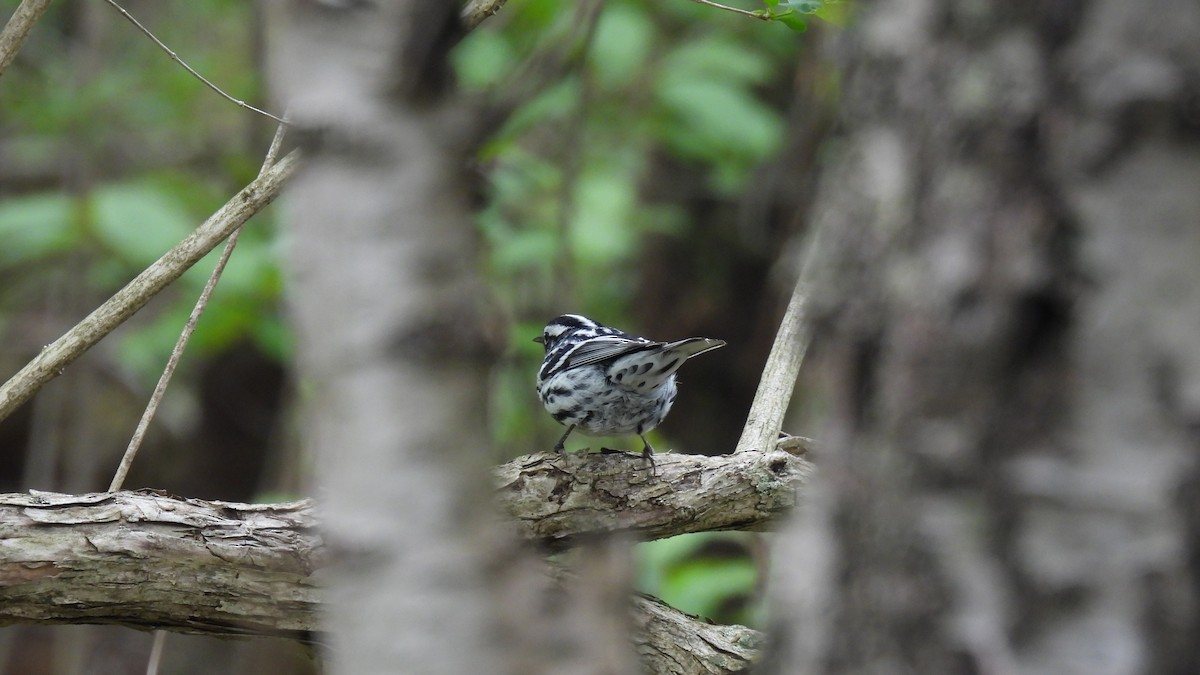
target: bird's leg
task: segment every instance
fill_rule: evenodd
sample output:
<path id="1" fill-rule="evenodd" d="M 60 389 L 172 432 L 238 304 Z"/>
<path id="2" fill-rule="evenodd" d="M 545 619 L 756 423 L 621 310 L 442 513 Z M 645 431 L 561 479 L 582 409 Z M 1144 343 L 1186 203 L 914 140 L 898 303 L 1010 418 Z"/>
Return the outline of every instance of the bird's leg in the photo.
<path id="1" fill-rule="evenodd" d="M 642 458 L 649 462 L 649 463 L 653 473 L 657 473 L 655 460 L 653 456 L 654 450 L 644 434 L 639 434 L 639 437 L 643 440 L 644 446 L 642 453 Z"/>
<path id="2" fill-rule="evenodd" d="M 565 441 L 574 429 L 576 425 L 573 424 L 568 426 L 566 431 L 558 441 L 554 447 L 554 451 L 559 454 L 564 454 L 565 450 L 565 446 L 564 445 Z"/>

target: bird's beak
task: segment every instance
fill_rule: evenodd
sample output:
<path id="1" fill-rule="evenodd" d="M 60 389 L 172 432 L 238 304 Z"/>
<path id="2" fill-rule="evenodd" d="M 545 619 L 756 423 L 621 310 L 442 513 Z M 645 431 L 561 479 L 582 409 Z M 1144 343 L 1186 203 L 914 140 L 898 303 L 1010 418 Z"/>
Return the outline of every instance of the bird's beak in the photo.
<path id="1" fill-rule="evenodd" d="M 541 344 L 545 344 L 543 336 L 538 336 L 532 339 L 533 342 Z"/>

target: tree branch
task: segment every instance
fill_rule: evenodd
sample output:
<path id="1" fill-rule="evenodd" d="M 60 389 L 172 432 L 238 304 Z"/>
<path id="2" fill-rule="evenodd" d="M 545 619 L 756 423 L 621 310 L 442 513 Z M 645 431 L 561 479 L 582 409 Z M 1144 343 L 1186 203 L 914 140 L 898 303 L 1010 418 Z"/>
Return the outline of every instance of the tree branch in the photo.
<path id="1" fill-rule="evenodd" d="M 486 19 L 491 16 L 497 13 L 505 3 L 505 0 L 469 0 L 460 13 L 460 17 L 463 25 L 468 31 L 474 29 Z"/>
<path id="2" fill-rule="evenodd" d="M 50 0 L 23 0 L 14 12 L 9 21 L 0 33 L 0 75 L 2 75 L 15 58 L 18 51 L 25 41 L 33 27 L 50 5 Z"/>
<path id="3" fill-rule="evenodd" d="M 712 457 L 672 453 L 657 455 L 658 476 L 654 476 L 640 454 L 568 454 L 539 453 L 523 456 L 498 467 L 495 472 L 501 506 L 517 521 L 525 536 L 555 550 L 565 548 L 577 537 L 616 531 L 629 532 L 643 541 L 699 531 L 761 529 L 795 505 L 798 491 L 812 470 L 806 459 L 779 450 Z"/>
<path id="4" fill-rule="evenodd" d="M 760 11 L 751 11 L 720 4 L 709 0 L 691 0 L 694 2 L 712 7 L 718 9 L 765 21 L 770 20 L 770 16 Z"/>
<path id="5" fill-rule="evenodd" d="M 112 623 L 143 629 L 160 628 L 189 633 L 283 636 L 306 640 L 315 627 L 320 592 L 313 572 L 322 564 L 322 545 L 310 502 L 253 505 L 175 498 L 150 491 L 69 495 L 39 492 L 0 495 L 0 625 L 16 623 Z"/>
<path id="6" fill-rule="evenodd" d="M 635 632 L 634 638 L 645 672 L 661 675 L 708 675 L 743 672 L 756 662 L 764 639 L 761 632 L 739 625 L 717 625 L 683 613 L 651 596 L 635 595 L 633 608 Z"/>
<path id="7" fill-rule="evenodd" d="M 798 279 L 769 354 L 742 433 L 734 453 L 760 450 L 771 445 L 779 436 L 804 357 L 812 337 L 809 294 L 812 286 L 810 278 L 822 253 L 824 224 L 818 224 L 808 237 Z"/>
<path id="8" fill-rule="evenodd" d="M 318 519 L 311 501 L 257 505 L 178 498 L 148 491 L 72 495 L 38 492 L 0 495 L 0 623 L 104 623 L 221 635 L 265 635 L 315 641 L 320 603 L 319 575 L 328 555 L 318 532 Z M 624 530 L 646 539 L 702 530 L 760 528 L 793 504 L 811 467 L 805 459 L 779 451 L 711 457 L 671 454 L 659 456 L 657 478 L 650 475 L 639 455 L 605 454 L 561 457 L 539 453 L 514 460 L 494 470 L 500 501 L 521 525 L 524 534 L 553 549 L 589 533 Z M 707 664 L 704 668 L 677 672 L 733 672 L 733 665 L 751 658 L 759 635 L 743 627 L 711 626 L 647 598 L 636 598 L 634 608 L 639 650 L 643 658 L 673 662 L 684 653 Z"/>
<path id="9" fill-rule="evenodd" d="M 123 7 L 114 0 L 104 0 L 152 41 L 190 74 L 223 98 L 243 108 L 269 118 L 286 127 L 287 122 L 282 118 L 260 109 L 230 95 L 190 66 L 173 50 L 164 43 Z"/>
<path id="10" fill-rule="evenodd" d="M 0 420 L 4 419 L 73 361 L 140 309 L 155 295 L 179 277 L 254 215 L 276 198 L 287 180 L 295 170 L 299 160 L 298 151 L 293 151 L 245 187 L 198 228 L 60 338 L 46 347 L 29 363 L 0 387 Z"/>

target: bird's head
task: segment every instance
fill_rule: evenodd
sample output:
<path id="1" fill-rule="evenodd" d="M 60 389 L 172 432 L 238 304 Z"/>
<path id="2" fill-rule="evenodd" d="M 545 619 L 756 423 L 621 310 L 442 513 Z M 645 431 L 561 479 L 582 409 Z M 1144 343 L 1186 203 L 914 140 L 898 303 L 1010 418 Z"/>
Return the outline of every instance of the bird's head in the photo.
<path id="1" fill-rule="evenodd" d="M 533 341 L 542 344 L 548 352 L 566 336 L 582 329 L 593 329 L 602 328 L 601 324 L 581 315 L 575 314 L 563 314 L 548 322 L 540 336 L 534 338 Z"/>

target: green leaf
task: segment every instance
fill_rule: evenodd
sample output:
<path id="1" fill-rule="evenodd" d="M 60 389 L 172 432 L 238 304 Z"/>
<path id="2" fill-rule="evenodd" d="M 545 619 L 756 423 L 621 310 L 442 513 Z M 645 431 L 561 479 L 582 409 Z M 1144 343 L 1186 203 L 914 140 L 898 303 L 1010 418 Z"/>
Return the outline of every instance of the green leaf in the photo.
<path id="1" fill-rule="evenodd" d="M 134 323 L 123 328 L 116 343 L 117 357 L 121 364 L 135 374 L 145 385 L 152 386 L 160 374 L 178 337 L 190 314 L 190 308 L 184 302 L 176 302 L 164 310 L 148 323 Z"/>
<path id="2" fill-rule="evenodd" d="M 610 264 L 628 256 L 635 248 L 637 236 L 630 222 L 635 201 L 635 188 L 631 174 L 597 168 L 581 176 L 575 188 L 574 198 L 575 202 L 569 233 L 572 251 L 577 261 L 587 264 Z"/>
<path id="3" fill-rule="evenodd" d="M 160 190 L 144 183 L 127 183 L 104 186 L 96 190 L 92 198 L 94 232 L 103 243 L 127 262 L 137 266 L 145 266 L 155 260 L 185 237 L 198 223 L 180 203 Z"/>
<path id="4" fill-rule="evenodd" d="M 252 326 L 252 330 L 255 342 L 265 354 L 282 363 L 287 363 L 292 357 L 295 347 L 294 335 L 289 325 L 276 313 L 263 316 L 259 316 Z"/>
<path id="5" fill-rule="evenodd" d="M 579 82 L 574 78 L 567 78 L 560 83 L 542 92 L 531 101 L 520 107 L 510 116 L 501 132 L 496 135 L 501 139 L 510 138 L 536 126 L 564 117 L 575 108 L 579 97 Z"/>
<path id="6" fill-rule="evenodd" d="M 654 41 L 655 29 L 652 21 L 642 6 L 619 4 L 609 4 L 599 19 L 588 56 L 588 61 L 600 85 L 608 89 L 616 89 L 628 84 L 645 71 L 645 65 Z"/>
<path id="7" fill-rule="evenodd" d="M 493 85 L 512 70 L 516 57 L 513 49 L 504 36 L 493 30 L 477 29 L 468 35 L 451 53 L 451 60 L 461 83 L 465 89 L 480 89 Z"/>
<path id="8" fill-rule="evenodd" d="M 69 247 L 72 243 L 70 232 L 71 210 L 70 198 L 63 194 L 42 194 L 8 199 L 0 203 L 0 241 L 4 242 L 0 249 L 0 265 L 32 261 Z"/>
<path id="9" fill-rule="evenodd" d="M 811 14 L 820 11 L 825 2 L 822 0 L 787 0 L 781 4 L 787 8 L 806 14 Z"/>
<path id="10" fill-rule="evenodd" d="M 658 92 L 661 102 L 672 115 L 663 130 L 664 137 L 674 149 L 684 155 L 716 162 L 732 160 L 743 162 L 760 160 L 776 150 L 782 138 L 783 124 L 776 113 L 754 97 L 751 91 L 743 87 L 714 80 L 688 78 L 684 79 L 668 79 L 661 83 Z"/>
<path id="11" fill-rule="evenodd" d="M 753 535 L 742 533 L 695 533 L 642 544 L 635 549 L 638 563 L 637 590 L 655 595 L 680 610 L 712 618 L 732 619 L 744 623 L 753 618 L 753 606 L 748 613 L 737 616 L 719 616 L 728 599 L 752 596 L 758 580 L 758 571 L 750 556 L 736 554 L 737 542 L 744 542 Z M 722 541 L 734 546 L 725 548 L 726 554 L 713 556 L 711 547 L 716 543 L 719 548 Z"/>
<path id="12" fill-rule="evenodd" d="M 771 79 L 775 67 L 758 48 L 723 38 L 702 38 L 684 43 L 664 59 L 656 89 L 657 100 L 661 107 L 656 134 L 679 156 L 711 164 L 712 170 L 734 178 L 720 183 L 736 189 L 752 163 L 760 160 L 776 150 L 782 138 L 783 127 L 778 113 L 759 100 L 754 86 Z"/>
<path id="13" fill-rule="evenodd" d="M 665 56 L 661 66 L 662 78 L 669 80 L 692 79 L 717 79 L 731 83 L 762 84 L 771 78 L 777 66 L 761 52 L 744 44 L 729 39 L 713 36 L 686 41 Z"/>
<path id="14" fill-rule="evenodd" d="M 535 35 L 545 32 L 556 20 L 560 20 L 564 14 L 562 0 L 526 0 L 526 1 L 505 6 L 504 11 L 510 14 L 510 19 L 516 32 Z"/>
<path id="15" fill-rule="evenodd" d="M 731 559 L 694 559 L 678 566 L 668 573 L 662 592 L 662 600 L 687 612 L 715 618 L 724 601 L 735 596 L 749 596 L 754 590 L 759 573 L 749 558 Z"/>
<path id="16" fill-rule="evenodd" d="M 794 12 L 783 14 L 773 18 L 796 32 L 805 32 L 807 29 L 807 22 L 800 13 Z"/>
<path id="17" fill-rule="evenodd" d="M 843 27 L 847 26 L 852 14 L 852 3 L 838 0 L 827 0 L 816 14 L 821 19 L 836 26 Z"/>
<path id="18" fill-rule="evenodd" d="M 557 250 L 557 237 L 555 232 L 542 229 L 524 228 L 511 233 L 494 243 L 492 250 L 492 263 L 498 271 L 512 272 L 525 268 L 538 266 L 544 262 L 554 260 Z"/>

